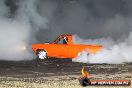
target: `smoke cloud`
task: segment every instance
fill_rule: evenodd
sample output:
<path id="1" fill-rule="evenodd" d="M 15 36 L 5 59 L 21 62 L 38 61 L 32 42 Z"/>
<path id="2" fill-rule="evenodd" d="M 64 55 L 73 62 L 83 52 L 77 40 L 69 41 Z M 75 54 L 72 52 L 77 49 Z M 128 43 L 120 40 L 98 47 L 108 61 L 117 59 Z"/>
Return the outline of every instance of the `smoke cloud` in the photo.
<path id="1" fill-rule="evenodd" d="M 86 44 L 91 43 L 91 44 L 95 43 L 100 44 L 104 46 L 104 49 L 100 52 L 95 55 L 87 56 L 85 57 L 87 57 L 89 61 L 86 60 L 85 62 L 94 63 L 113 63 L 115 62 L 111 62 L 113 59 L 117 61 L 116 63 L 131 62 L 131 42 L 132 44 L 131 38 L 132 24 L 131 26 L 132 20 L 132 5 L 131 7 L 132 1 L 130 0 L 1 0 L 0 3 L 0 41 L 1 39 L 0 46 L 0 59 L 3 60 L 29 60 L 33 58 L 33 54 L 31 50 L 31 44 L 34 43 L 41 43 L 48 42 L 54 39 L 60 34 L 65 33 L 76 34 L 76 36 L 74 36 L 74 42 L 77 43 L 84 43 Z M 77 35 L 83 38 L 83 39 L 77 37 Z"/>
<path id="2" fill-rule="evenodd" d="M 58 0 L 54 1 L 50 0 L 43 0 L 45 1 L 40 0 L 42 4 L 44 1 L 48 8 L 48 11 L 45 5 L 40 5 L 39 8 L 41 8 L 39 12 L 44 16 L 46 16 L 49 20 L 50 24 L 49 25 L 50 34 L 52 34 L 52 38 L 58 34 L 65 33 L 69 33 L 76 34 L 74 37 L 74 41 L 75 43 L 92 44 L 100 44 L 104 47 L 101 51 L 94 55 L 87 56 L 87 52 L 83 51 L 81 55 L 82 56 L 80 56 L 73 60 L 75 61 L 89 63 L 121 63 L 132 62 L 132 55 L 130 51 L 132 51 L 131 47 L 131 34 L 132 28 L 131 24 L 132 20 L 132 9 L 131 4 L 132 2 L 129 0 L 101 0 L 100 1 L 96 0 L 70 0 L 66 1 L 62 0 Z M 82 39 L 76 36 L 77 35 L 78 35 L 85 39 Z"/>
<path id="3" fill-rule="evenodd" d="M 36 37 L 35 39 L 35 34 L 39 29 L 42 26 L 47 27 L 45 26 L 46 22 L 46 20 L 43 16 L 43 18 L 37 13 L 36 6 L 34 5 L 36 1 L 34 0 L 26 0 L 20 1 L 11 0 L 10 2 L 6 1 L 7 0 L 1 0 L 0 16 L 0 41 L 1 39 L 0 46 L 0 59 L 3 60 L 9 60 L 9 61 L 13 60 L 17 61 L 24 60 L 29 60 L 33 59 L 33 54 L 31 50 L 31 46 L 32 42 L 37 42 Z M 11 9 L 14 5 L 18 8 Z M 8 2 L 8 4 L 6 3 Z"/>
<path id="4" fill-rule="evenodd" d="M 74 34 L 73 39 L 74 41 L 72 42 L 79 44 L 77 43 L 82 44 L 99 44 L 103 46 L 104 47 L 100 50 L 102 51 L 100 51 L 95 54 L 88 54 L 88 52 L 84 51 L 80 52 L 81 54 L 75 58 L 74 57 L 73 62 L 77 62 L 90 63 L 101 63 L 116 64 L 127 63 L 132 62 L 132 52 L 131 54 L 132 48 L 132 42 L 131 37 L 132 39 L 132 33 L 129 33 L 131 34 L 127 37 L 128 38 L 123 40 L 125 41 L 120 42 L 116 43 L 118 42 L 113 41 L 108 38 L 104 39 L 86 40 L 81 39 L 75 35 Z"/>

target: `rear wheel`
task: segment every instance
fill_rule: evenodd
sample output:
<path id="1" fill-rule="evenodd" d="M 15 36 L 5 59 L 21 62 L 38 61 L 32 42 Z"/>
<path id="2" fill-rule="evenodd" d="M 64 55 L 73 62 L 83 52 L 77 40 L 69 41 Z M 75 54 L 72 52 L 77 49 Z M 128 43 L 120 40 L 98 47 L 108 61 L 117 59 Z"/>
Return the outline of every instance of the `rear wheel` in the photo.
<path id="1" fill-rule="evenodd" d="M 38 59 L 46 59 L 47 57 L 47 52 L 43 49 L 38 49 L 36 53 Z"/>

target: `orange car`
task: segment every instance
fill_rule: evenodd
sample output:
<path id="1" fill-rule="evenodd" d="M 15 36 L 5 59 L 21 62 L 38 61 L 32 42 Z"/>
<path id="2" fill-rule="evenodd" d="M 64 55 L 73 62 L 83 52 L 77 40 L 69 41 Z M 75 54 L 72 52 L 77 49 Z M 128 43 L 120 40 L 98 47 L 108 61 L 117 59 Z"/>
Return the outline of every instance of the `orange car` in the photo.
<path id="1" fill-rule="evenodd" d="M 89 54 L 98 52 L 102 47 L 101 45 L 91 45 L 77 44 L 73 44 L 72 39 L 72 35 L 66 34 L 62 34 L 64 35 L 61 35 L 54 41 L 50 43 L 38 44 L 32 44 L 32 49 L 39 59 L 44 59 L 48 57 L 63 58 L 74 58 L 78 56 L 80 54 L 78 53 L 84 50 L 88 52 Z"/>

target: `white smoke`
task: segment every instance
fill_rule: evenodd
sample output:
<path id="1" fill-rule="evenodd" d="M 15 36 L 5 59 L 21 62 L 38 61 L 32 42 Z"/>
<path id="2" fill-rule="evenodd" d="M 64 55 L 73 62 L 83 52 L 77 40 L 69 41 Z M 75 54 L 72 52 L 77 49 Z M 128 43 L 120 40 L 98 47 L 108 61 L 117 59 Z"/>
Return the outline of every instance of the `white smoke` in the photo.
<path id="1" fill-rule="evenodd" d="M 0 0 L 0 42 L 0 60 L 13 60 L 17 61 L 24 60 L 29 60 L 33 59 L 33 53 L 31 51 L 31 46 L 32 40 L 35 40 L 35 37 L 33 37 L 33 33 L 35 33 L 31 31 L 36 31 L 43 26 L 44 27 L 45 27 L 46 21 L 46 19 L 41 17 L 37 12 L 35 2 L 37 0 L 19 0 L 19 2 L 17 2 L 18 6 L 17 10 L 14 16 L 13 17 L 9 17 L 10 13 L 9 7 L 6 6 L 5 1 L 7 0 Z"/>
<path id="2" fill-rule="evenodd" d="M 80 55 L 73 59 L 74 62 L 92 63 L 104 63 L 115 64 L 128 63 L 132 62 L 132 39 L 131 41 L 132 37 L 132 33 L 130 33 L 130 35 L 125 39 L 123 40 L 125 41 L 119 42 L 118 43 L 113 41 L 110 39 L 105 38 L 102 40 L 103 39 L 88 40 L 84 40 L 76 36 L 73 36 L 73 42 L 79 44 L 77 43 L 82 44 L 99 44 L 103 46 L 103 47 L 100 51 L 95 54 L 90 54 L 89 56 L 88 52 L 84 51 L 82 51 Z"/>
<path id="3" fill-rule="evenodd" d="M 5 60 L 18 60 L 31 59 L 31 54 L 27 51 L 29 50 L 26 50 L 28 45 L 28 41 L 30 37 L 29 32 L 30 34 L 30 29 L 29 25 L 27 25 L 21 22 L 9 19 L 3 18 L 5 19 L 0 19 L 0 30 L 1 28 L 0 35 L 0 59 Z"/>
<path id="4" fill-rule="evenodd" d="M 19 3 L 19 9 L 17 11 L 16 19 L 21 20 L 28 23 L 28 24 L 32 26 L 33 29 L 37 29 L 33 31 L 35 31 L 40 29 L 41 28 L 45 28 L 48 26 L 46 24 L 48 23 L 48 19 L 47 19 L 44 17 L 43 17 L 38 13 L 37 8 L 37 0 L 20 0 Z"/>

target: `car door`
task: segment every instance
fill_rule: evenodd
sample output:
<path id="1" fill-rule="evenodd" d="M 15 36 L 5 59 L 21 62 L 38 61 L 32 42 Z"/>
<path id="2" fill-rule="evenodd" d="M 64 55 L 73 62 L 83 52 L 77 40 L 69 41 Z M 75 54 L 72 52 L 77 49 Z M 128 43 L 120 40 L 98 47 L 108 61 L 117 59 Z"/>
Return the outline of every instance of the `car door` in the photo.
<path id="1" fill-rule="evenodd" d="M 68 47 L 67 49 L 68 46 L 66 41 L 64 41 L 64 38 L 60 38 L 56 43 L 52 44 L 50 44 L 50 50 L 51 48 L 50 52 L 51 50 L 50 55 L 52 55 L 52 57 L 63 58 L 67 58 Z"/>
<path id="2" fill-rule="evenodd" d="M 78 54 L 78 53 L 82 51 L 84 47 L 77 44 L 67 44 L 67 41 L 69 41 L 65 38 L 61 38 L 54 46 L 56 52 L 54 54 L 55 57 L 64 58 L 75 58 Z"/>

